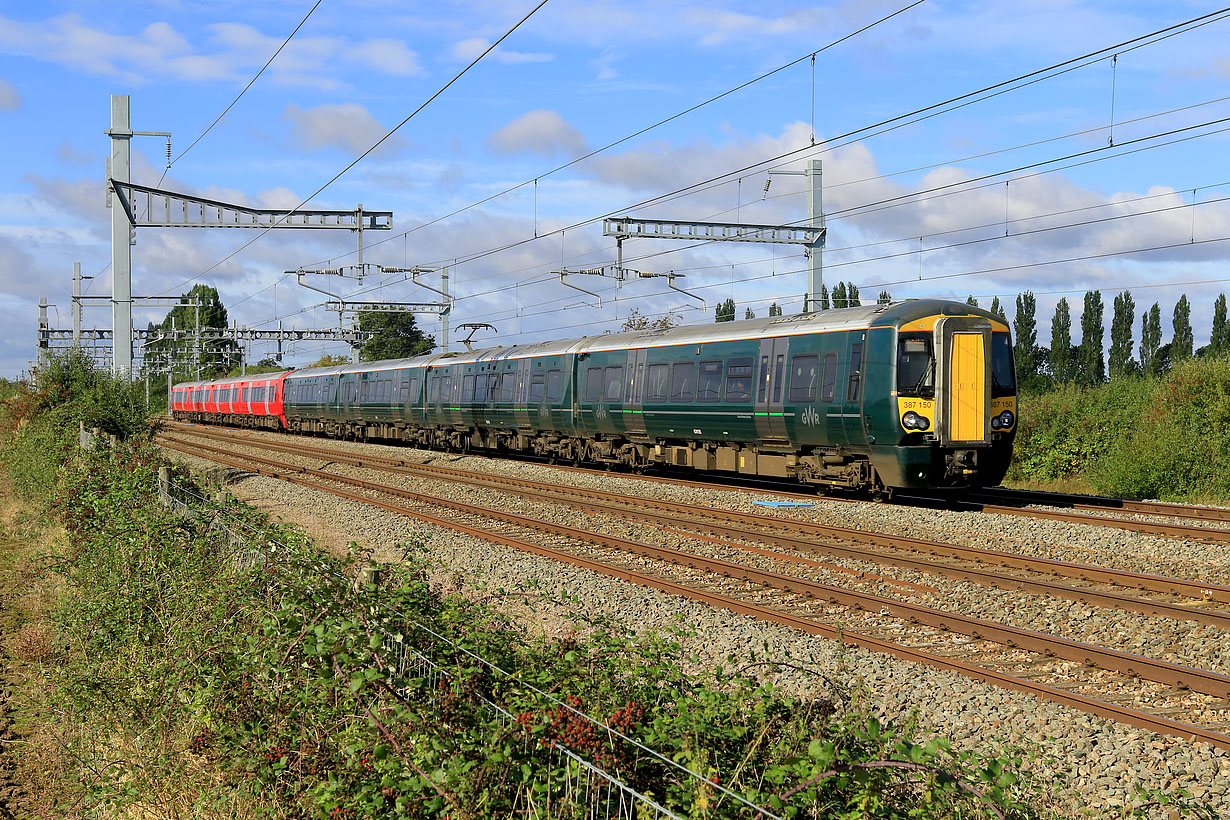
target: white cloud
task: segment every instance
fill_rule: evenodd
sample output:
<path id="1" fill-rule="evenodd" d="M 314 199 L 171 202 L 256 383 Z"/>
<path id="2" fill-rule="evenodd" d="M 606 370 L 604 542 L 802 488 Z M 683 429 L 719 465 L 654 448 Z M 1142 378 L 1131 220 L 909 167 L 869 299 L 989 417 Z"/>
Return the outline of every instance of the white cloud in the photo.
<path id="1" fill-rule="evenodd" d="M 517 52 L 510 51 L 497 47 L 485 59 L 507 64 L 540 63 L 554 60 L 554 55 L 545 53 Z M 492 41 L 482 38 L 470 38 L 459 42 L 453 46 L 450 52 L 452 58 L 457 61 L 464 62 L 470 62 L 483 53 L 490 45 Z"/>
<path id="2" fill-rule="evenodd" d="M 805 33 L 824 29 L 831 20 L 830 13 L 824 8 L 812 7 L 791 12 L 776 18 L 762 17 L 731 11 L 715 11 L 711 9 L 691 9 L 684 15 L 689 26 L 710 30 L 700 41 L 702 45 L 718 45 L 736 36 L 751 37 L 763 37 Z"/>
<path id="3" fill-rule="evenodd" d="M 386 133 L 387 129 L 363 106 L 356 103 L 331 104 L 304 109 L 289 103 L 282 116 L 292 123 L 292 138 L 307 150 L 318 150 L 324 148 L 338 148 L 350 153 L 357 155 L 368 149 Z M 383 144 L 379 152 L 388 156 L 404 147 L 404 142 L 394 135 Z"/>
<path id="4" fill-rule="evenodd" d="M 0 110 L 15 110 L 19 108 L 22 102 L 21 96 L 17 89 L 9 82 L 3 78 L 0 78 Z"/>
<path id="5" fill-rule="evenodd" d="M 586 145 L 583 135 L 554 111 L 540 109 L 528 112 L 505 126 L 491 133 L 486 142 L 490 149 L 500 154 L 534 153 L 546 156 L 553 156 L 561 153 L 567 156 L 574 156 L 584 153 Z"/>
<path id="6" fill-rule="evenodd" d="M 166 22 L 154 22 L 135 34 L 117 34 L 87 25 L 78 14 L 69 14 L 38 22 L 25 22 L 0 16 L 0 51 L 69 67 L 89 74 L 118 77 L 137 86 L 157 78 L 201 82 L 220 81 L 243 82 L 271 56 L 283 42 L 282 36 L 266 36 L 251 26 L 234 22 L 208 25 L 210 49 L 191 43 Z M 342 86 L 336 76 L 344 66 L 359 66 L 392 76 L 410 76 L 422 73 L 417 55 L 398 40 L 383 38 L 355 40 L 345 37 L 301 35 L 290 41 L 269 68 L 271 81 L 329 89 Z"/>
<path id="7" fill-rule="evenodd" d="M 423 73 L 416 53 L 408 49 L 403 42 L 389 38 L 375 38 L 362 41 L 347 49 L 346 56 L 352 62 L 372 68 L 387 74 L 398 76 L 414 76 Z"/>

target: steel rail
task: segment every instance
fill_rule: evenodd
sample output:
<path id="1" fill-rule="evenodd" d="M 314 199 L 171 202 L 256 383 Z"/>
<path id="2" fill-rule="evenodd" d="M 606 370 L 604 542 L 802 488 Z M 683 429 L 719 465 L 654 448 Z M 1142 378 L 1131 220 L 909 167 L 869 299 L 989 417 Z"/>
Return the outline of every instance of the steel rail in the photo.
<path id="1" fill-rule="evenodd" d="M 1054 512 L 1007 506 L 999 504 L 963 500 L 959 498 L 902 493 L 895 496 L 898 502 L 918 501 L 969 506 L 981 512 L 1056 520 L 1064 522 L 1121 529 L 1158 536 L 1230 543 L 1230 529 L 1226 529 L 1143 521 L 1099 515 Z M 779 489 L 769 486 L 755 487 L 717 484 L 712 480 L 707 481 L 656 476 L 636 475 L 637 479 L 687 486 L 738 492 L 761 491 L 785 496 L 812 499 L 818 497 L 815 490 L 807 492 L 784 488 Z M 563 465 L 550 465 L 555 469 L 605 475 L 610 475 L 608 471 Z M 1174 512 L 1147 512 L 1143 509 L 1128 509 L 1124 507 L 1121 511 L 1177 517 L 1202 517 L 1182 515 Z M 1138 502 L 1114 499 L 1105 500 L 1126 505 L 1152 505 L 1156 507 L 1176 506 L 1153 502 Z M 1215 511 L 1203 520 L 1230 520 L 1230 510 Z M 988 488 L 983 492 L 1029 493 L 1004 488 Z M 1114 510 L 1113 506 L 1075 506 L 1079 508 L 1094 510 Z M 831 501 L 854 502 L 855 499 L 826 496 Z M 474 457 L 490 457 L 479 450 L 468 454 Z M 1200 510 L 1213 508 L 1192 507 L 1187 509 Z M 1051 503 L 1039 499 L 1038 504 Z"/>
<path id="2" fill-rule="evenodd" d="M 608 548 L 620 550 L 849 607 L 888 614 L 899 619 L 1101 669 L 1217 697 L 1230 698 L 1230 676 L 1150 658 L 1030 630 L 812 581 L 723 560 L 551 523 L 524 516 L 305 467 L 251 455 L 237 457 L 275 469 L 306 474 L 360 488 L 446 508 Z M 191 448 L 224 456 L 238 455 L 215 447 L 176 440 L 164 442 L 164 446 L 191 453 Z"/>
<path id="3" fill-rule="evenodd" d="M 819 536 L 985 564 L 992 564 L 1099 583 L 1176 594 L 1204 601 L 1230 602 L 1230 586 L 1021 555 L 922 539 L 871 532 L 795 519 L 783 520 L 754 514 L 708 508 L 684 503 L 604 492 L 608 498 L 637 508 L 636 513 L 644 515 L 648 508 L 707 519 L 705 527 L 715 526 L 709 521 L 719 518 L 788 534 L 771 536 L 762 532 L 732 536 L 772 541 L 780 546 L 890 565 L 1003 588 L 1013 588 L 1166 617 L 1195 620 L 1221 627 L 1230 627 L 1230 612 L 1191 609 L 1181 605 L 1098 592 L 1072 586 L 949 566 L 799 539 L 794 534 L 801 530 Z M 302 455 L 313 453 L 324 459 L 370 469 L 382 469 L 420 477 L 437 477 L 487 486 L 498 482 L 520 493 L 532 488 L 580 498 L 593 492 L 531 480 L 476 473 L 458 468 L 422 464 L 383 456 L 347 454 L 336 449 L 278 443 L 244 436 L 268 449 Z M 235 441 L 238 436 L 193 428 L 191 434 L 220 441 Z M 998 578 L 1006 579 L 1004 585 L 993 581 Z"/>
<path id="4" fill-rule="evenodd" d="M 1139 500 L 997 487 L 984 489 L 968 495 L 973 498 L 981 498 L 993 504 L 1001 504 L 1008 502 L 1053 506 L 1092 511 L 1121 512 L 1205 521 L 1230 522 L 1230 509 L 1165 502 Z"/>
<path id="5" fill-rule="evenodd" d="M 954 497 L 946 502 L 955 506 L 971 508 L 980 512 L 1108 527 L 1146 534 L 1219 543 L 1230 543 L 1230 529 L 1196 526 L 1188 524 L 1138 520 L 1076 512 L 1055 511 L 988 503 Z M 909 501 L 913 496 L 901 496 L 901 500 Z M 920 499 L 932 500 L 929 496 Z"/>
<path id="6" fill-rule="evenodd" d="M 540 556 L 554 559 L 612 577 L 628 581 L 751 617 L 874 651 L 890 654 L 908 661 L 919 662 L 944 671 L 951 671 L 971 679 L 1030 694 L 1055 703 L 1139 728 L 1196 742 L 1206 742 L 1218 748 L 1230 750 L 1230 736 L 1202 727 L 1143 712 L 1014 676 L 835 627 L 809 619 L 623 568 L 445 519 L 273 470 L 256 467 L 222 456 L 204 456 L 209 460 L 357 502 Z M 170 448 L 192 455 L 203 457 L 189 445 Z"/>

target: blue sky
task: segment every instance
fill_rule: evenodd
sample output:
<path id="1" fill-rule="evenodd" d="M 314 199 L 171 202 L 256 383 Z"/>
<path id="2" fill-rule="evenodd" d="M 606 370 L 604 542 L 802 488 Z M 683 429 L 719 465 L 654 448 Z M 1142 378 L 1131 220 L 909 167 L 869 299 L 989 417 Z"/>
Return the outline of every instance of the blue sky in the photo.
<path id="1" fill-rule="evenodd" d="M 897 298 L 977 295 L 984 305 L 1031 288 L 1038 296 L 1044 343 L 1055 302 L 1066 295 L 1078 316 L 1083 290 L 1102 289 L 1108 325 L 1112 293 L 1130 286 L 1140 307 L 1160 302 L 1166 321 L 1180 293 L 1191 298 L 1197 345 L 1207 342 L 1212 302 L 1228 281 L 1230 169 L 1225 160 L 1230 111 L 1229 19 L 1188 32 L 888 133 L 836 140 L 847 132 L 1217 10 L 1210 4 L 1058 0 L 999 4 L 931 0 L 818 55 L 782 72 L 558 173 L 550 170 L 822 47 L 908 4 L 900 2 L 662 2 L 583 3 L 551 0 L 509 39 L 310 204 L 316 207 L 393 210 L 394 231 L 368 235 L 367 262 L 450 268 L 457 300 L 452 322 L 485 321 L 499 329 L 479 337 L 503 344 L 618 329 L 633 308 L 650 315 L 673 311 L 685 322 L 711 322 L 714 304 L 729 297 L 763 317 L 772 301 L 800 310 L 807 263 L 794 246 L 628 241 L 629 267 L 687 275 L 677 283 L 705 299 L 705 308 L 655 279 L 626 283 L 588 277 L 578 283 L 602 294 L 602 304 L 561 285 L 551 270 L 613 264 L 615 251 L 598 224 L 563 229 L 612 212 L 663 218 L 789 223 L 807 216 L 802 177 L 778 176 L 762 199 L 767 170 L 799 168 L 811 155 L 824 160 L 829 230 L 825 281 L 853 280 L 867 301 L 886 288 Z M 110 93 L 130 94 L 134 129 L 174 133 L 165 188 L 265 207 L 295 207 L 415 109 L 533 6 L 483 1 L 430 4 L 325 0 L 261 78 L 191 151 L 178 158 L 247 83 L 312 5 L 307 2 L 164 2 L 49 2 L 0 8 L 0 374 L 16 376 L 33 356 L 39 296 L 53 302 L 52 325 L 68 328 L 72 262 L 81 261 L 93 294 L 109 294 L 110 229 L 103 182 Z M 179 294 L 197 280 L 217 287 L 234 320 L 255 327 L 335 327 L 338 317 L 317 307 L 323 297 L 282 276 L 283 269 L 353 263 L 354 235 L 344 232 L 273 231 L 204 275 L 255 232 L 142 229 L 133 250 L 133 294 Z M 154 185 L 166 166 L 162 139 L 134 140 L 134 181 Z M 361 298 L 431 300 L 431 291 L 391 282 Z M 342 348 L 302 343 L 287 352 L 287 364 L 304 364 Z M 750 170 L 634 211 L 631 206 L 746 167 Z M 109 307 L 87 308 L 85 326 L 109 327 Z M 160 319 L 166 310 L 137 310 L 135 324 Z M 538 182 L 471 208 L 479 200 L 537 178 Z M 315 283 L 332 290 L 356 291 L 356 282 Z M 1092 150 L 1066 164 L 1047 161 Z"/>

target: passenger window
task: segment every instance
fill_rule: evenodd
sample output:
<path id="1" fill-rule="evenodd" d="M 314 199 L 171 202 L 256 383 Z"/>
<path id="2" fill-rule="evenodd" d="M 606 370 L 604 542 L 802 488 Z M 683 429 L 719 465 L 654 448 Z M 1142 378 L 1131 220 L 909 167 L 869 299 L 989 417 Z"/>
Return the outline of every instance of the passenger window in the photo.
<path id="1" fill-rule="evenodd" d="M 837 354 L 825 354 L 821 384 L 821 397 L 823 401 L 830 402 L 834 399 L 837 369 Z"/>
<path id="2" fill-rule="evenodd" d="M 663 402 L 667 399 L 669 367 L 665 364 L 655 364 L 648 367 L 648 382 L 645 401 L 650 402 Z"/>
<path id="3" fill-rule="evenodd" d="M 461 403 L 472 403 L 474 399 L 476 382 L 476 377 L 473 375 L 467 375 L 463 377 L 462 384 Z"/>
<path id="4" fill-rule="evenodd" d="M 780 354 L 776 357 L 774 375 L 774 381 L 772 393 L 772 400 L 775 404 L 780 402 L 782 392 L 784 361 L 785 357 L 784 354 Z M 814 398 L 814 389 L 813 391 L 813 400 Z"/>
<path id="5" fill-rule="evenodd" d="M 751 398 L 753 371 L 753 361 L 752 357 L 732 359 L 727 363 L 725 395 L 728 402 L 748 402 Z"/>
<path id="6" fill-rule="evenodd" d="M 529 403 L 533 404 L 541 402 L 545 394 L 545 377 L 543 373 L 534 373 L 531 379 L 529 394 Z"/>
<path id="7" fill-rule="evenodd" d="M 699 368 L 699 376 L 696 397 L 699 402 L 716 402 L 721 400 L 721 386 L 723 365 L 721 361 L 701 361 Z"/>
<path id="8" fill-rule="evenodd" d="M 440 391 L 440 385 L 441 379 L 437 377 L 429 379 L 429 401 L 433 403 L 438 402 Z"/>
<path id="9" fill-rule="evenodd" d="M 858 400 L 861 386 L 861 369 L 863 350 L 863 343 L 859 342 L 851 345 L 851 357 L 847 396 L 847 402 L 854 402 Z"/>
<path id="10" fill-rule="evenodd" d="M 547 372 L 547 383 L 546 388 L 547 400 L 551 402 L 556 402 L 560 400 L 561 396 L 562 374 L 560 370 L 553 369 Z"/>
<path id="11" fill-rule="evenodd" d="M 513 371 L 508 371 L 502 374 L 500 387 L 501 393 L 500 397 L 502 402 L 511 403 L 515 401 L 516 389 L 518 377 L 517 373 Z"/>
<path id="12" fill-rule="evenodd" d="M 790 386 L 788 394 L 789 400 L 793 403 L 810 403 L 815 401 L 817 389 L 818 356 L 814 355 L 798 355 L 791 358 L 791 369 Z M 836 357 L 832 359 L 835 366 Z M 828 363 L 826 356 L 826 368 Z"/>
<path id="13" fill-rule="evenodd" d="M 593 402 L 597 401 L 601 398 L 603 381 L 602 370 L 600 367 L 592 367 L 587 370 L 585 397 L 587 402 Z"/>
<path id="14" fill-rule="evenodd" d="M 408 401 L 415 402 L 418 400 L 419 386 L 419 379 L 415 377 L 409 380 L 408 393 Z"/>
<path id="15" fill-rule="evenodd" d="M 688 403 L 692 401 L 695 387 L 695 366 L 692 362 L 674 364 L 672 372 L 671 395 L 671 402 Z"/>
<path id="16" fill-rule="evenodd" d="M 619 402 L 624 386 L 624 370 L 623 366 L 613 366 L 605 368 L 604 379 L 605 385 L 603 395 L 605 400 L 609 402 Z"/>

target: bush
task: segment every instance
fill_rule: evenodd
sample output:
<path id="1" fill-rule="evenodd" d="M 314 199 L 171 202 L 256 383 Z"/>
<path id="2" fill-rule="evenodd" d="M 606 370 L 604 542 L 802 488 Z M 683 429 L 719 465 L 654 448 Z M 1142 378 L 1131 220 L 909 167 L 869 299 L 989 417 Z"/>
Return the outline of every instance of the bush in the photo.
<path id="1" fill-rule="evenodd" d="M 1163 377 L 1127 377 L 1096 388 L 1063 386 L 1049 393 L 1021 397 L 1021 411 L 1010 479 L 1040 481 L 1074 477 L 1082 478 L 1097 491 L 1116 496 L 1178 499 L 1205 498 L 1230 498 L 1230 359 L 1192 359 L 1180 364 Z"/>

